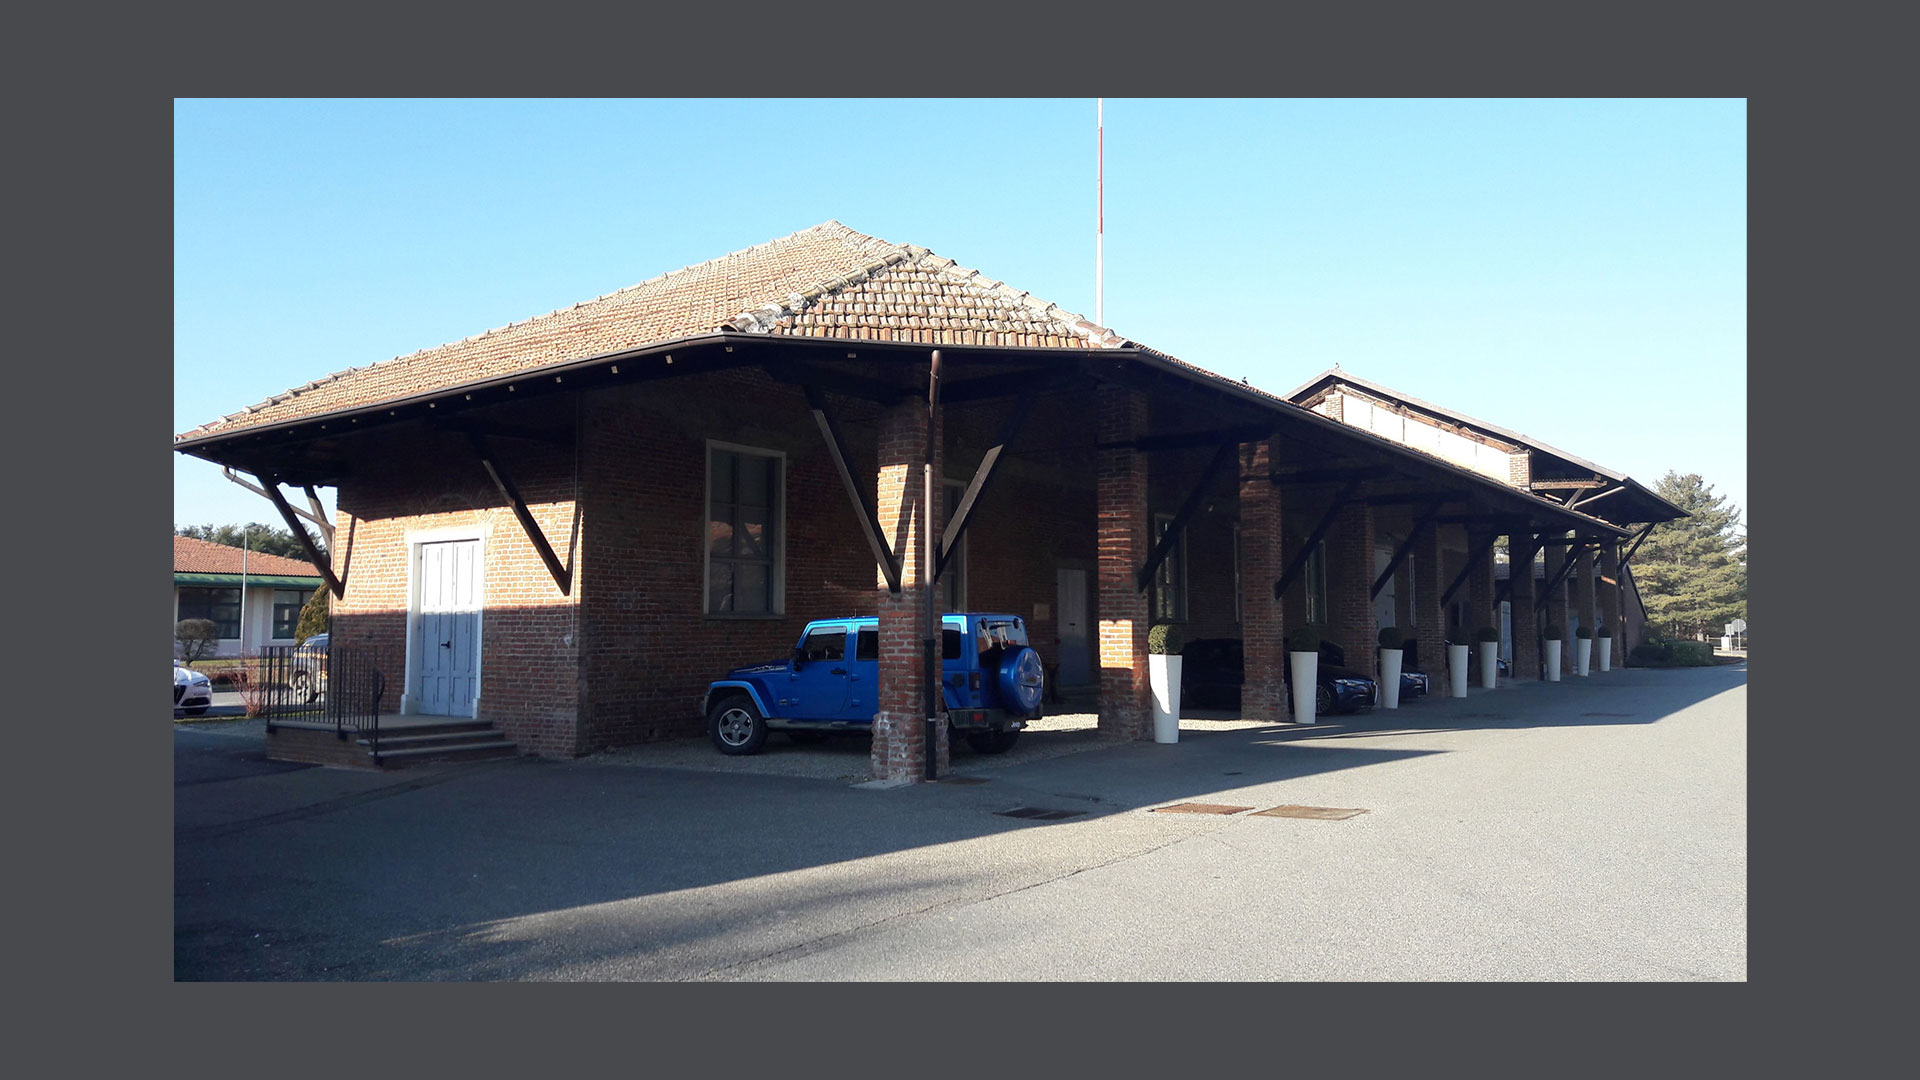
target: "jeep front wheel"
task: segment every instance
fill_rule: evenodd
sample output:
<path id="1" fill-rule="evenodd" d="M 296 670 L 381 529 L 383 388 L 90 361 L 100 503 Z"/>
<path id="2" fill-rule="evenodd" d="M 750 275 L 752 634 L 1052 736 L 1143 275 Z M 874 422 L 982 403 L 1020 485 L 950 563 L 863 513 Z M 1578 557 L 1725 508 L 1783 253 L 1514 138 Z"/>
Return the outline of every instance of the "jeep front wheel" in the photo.
<path id="1" fill-rule="evenodd" d="M 762 749 L 768 734 L 767 723 L 750 698 L 744 695 L 731 695 L 720 700 L 710 708 L 708 722 L 710 738 L 720 753 L 732 756 L 756 754 Z"/>

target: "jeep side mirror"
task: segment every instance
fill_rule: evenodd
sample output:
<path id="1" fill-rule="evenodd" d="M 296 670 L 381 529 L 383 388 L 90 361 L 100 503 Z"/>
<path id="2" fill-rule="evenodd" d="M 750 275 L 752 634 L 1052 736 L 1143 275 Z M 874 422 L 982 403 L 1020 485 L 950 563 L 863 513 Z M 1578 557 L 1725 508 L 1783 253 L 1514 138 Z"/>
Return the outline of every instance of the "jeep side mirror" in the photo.
<path id="1" fill-rule="evenodd" d="M 797 646 L 793 649 L 791 658 L 792 666 L 796 669 L 803 667 L 807 660 L 804 646 Z"/>

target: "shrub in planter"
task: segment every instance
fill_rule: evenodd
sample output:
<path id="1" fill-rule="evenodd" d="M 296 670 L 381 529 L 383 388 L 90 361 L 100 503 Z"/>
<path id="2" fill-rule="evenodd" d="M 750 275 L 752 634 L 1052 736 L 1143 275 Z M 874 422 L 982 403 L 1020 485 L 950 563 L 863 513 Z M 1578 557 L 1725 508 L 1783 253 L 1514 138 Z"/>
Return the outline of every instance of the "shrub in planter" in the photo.
<path id="1" fill-rule="evenodd" d="M 1306 652 L 1317 653 L 1321 643 L 1320 634 L 1310 625 L 1301 628 L 1288 635 L 1286 642 L 1287 652 Z"/>
<path id="2" fill-rule="evenodd" d="M 1377 639 L 1380 649 L 1380 668 L 1377 686 L 1378 703 L 1385 709 L 1397 709 L 1399 705 L 1400 676 L 1403 663 L 1406 635 L 1396 627 L 1389 626 L 1378 629 Z"/>
<path id="3" fill-rule="evenodd" d="M 1184 635 L 1177 625 L 1163 623 L 1150 627 L 1147 637 L 1147 646 L 1149 654 L 1160 655 L 1179 655 L 1184 644 Z"/>
<path id="4" fill-rule="evenodd" d="M 1613 636 L 1611 628 L 1609 624 L 1605 622 L 1599 622 L 1594 629 L 1594 636 L 1597 638 L 1610 638 Z"/>
<path id="5" fill-rule="evenodd" d="M 1582 640 L 1591 640 L 1594 636 L 1594 629 L 1589 626 L 1583 625 L 1576 628 L 1575 633 L 1576 637 Z"/>
<path id="6" fill-rule="evenodd" d="M 1500 639 L 1500 632 L 1496 627 L 1482 626 L 1475 631 L 1474 638 L 1475 642 L 1487 642 L 1498 643 Z"/>
<path id="7" fill-rule="evenodd" d="M 1381 627 L 1378 633 L 1377 638 L 1379 646 L 1384 649 L 1393 650 L 1403 649 L 1409 638 L 1396 627 Z"/>
<path id="8" fill-rule="evenodd" d="M 1562 640 L 1564 636 L 1563 628 L 1557 625 L 1548 625 L 1544 630 L 1542 635 L 1546 640 L 1555 641 Z"/>

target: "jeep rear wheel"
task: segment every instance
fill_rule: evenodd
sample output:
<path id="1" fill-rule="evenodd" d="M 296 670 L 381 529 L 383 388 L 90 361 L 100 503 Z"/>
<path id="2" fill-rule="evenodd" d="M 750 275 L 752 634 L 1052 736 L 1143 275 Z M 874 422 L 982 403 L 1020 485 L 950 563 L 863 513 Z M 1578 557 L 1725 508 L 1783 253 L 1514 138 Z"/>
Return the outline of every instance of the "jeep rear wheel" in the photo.
<path id="1" fill-rule="evenodd" d="M 971 748 L 977 753 L 985 755 L 1001 754 L 1012 748 L 1016 743 L 1020 734 L 1018 730 L 994 731 L 967 734 L 966 739 Z"/>
<path id="2" fill-rule="evenodd" d="M 710 738 L 720 752 L 730 756 L 748 755 L 758 753 L 766 741 L 768 730 L 765 720 L 748 696 L 742 695 L 730 695 L 717 702 L 710 708 L 708 725 Z"/>

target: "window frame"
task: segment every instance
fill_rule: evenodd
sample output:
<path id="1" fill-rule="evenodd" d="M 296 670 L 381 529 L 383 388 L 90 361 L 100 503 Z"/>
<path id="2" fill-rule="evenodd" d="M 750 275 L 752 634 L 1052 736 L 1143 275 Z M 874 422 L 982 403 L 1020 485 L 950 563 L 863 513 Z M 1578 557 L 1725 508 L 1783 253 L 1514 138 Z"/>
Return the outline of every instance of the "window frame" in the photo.
<path id="1" fill-rule="evenodd" d="M 1306 621 L 1310 625 L 1328 625 L 1330 615 L 1327 591 L 1326 562 L 1326 541 L 1322 538 L 1309 552 L 1303 571 L 1303 579 Z"/>
<path id="2" fill-rule="evenodd" d="M 276 641 L 291 641 L 297 639 L 300 616 L 312 593 L 299 590 L 275 588 L 270 605 L 269 640 Z M 279 633 L 282 610 L 291 607 L 291 618 L 286 624 L 287 633 L 283 635 Z M 279 599 L 283 594 L 297 597 L 294 601 L 284 603 Z"/>
<path id="3" fill-rule="evenodd" d="M 241 629 L 241 589 L 237 586 L 184 586 L 179 587 L 179 595 L 176 602 L 176 622 L 194 618 L 206 618 L 215 623 L 217 639 L 223 641 L 238 641 Z M 187 599 L 190 593 L 201 594 L 232 593 L 231 608 L 234 616 L 231 621 L 223 620 L 213 613 L 227 604 L 215 603 L 210 597 L 207 603 L 207 614 L 188 610 Z"/>
<path id="4" fill-rule="evenodd" d="M 699 526 L 700 555 L 702 566 L 701 614 L 706 618 L 751 620 L 783 618 L 785 614 L 785 567 L 787 454 L 783 451 L 713 439 L 706 439 L 702 491 L 703 514 Z M 711 524 L 714 520 L 713 469 L 716 452 L 773 460 L 774 470 L 770 493 L 769 522 L 773 534 L 768 540 L 769 610 L 745 612 L 713 610 L 711 586 L 714 560 L 711 539 Z M 754 561 L 723 555 L 722 560 L 731 562 Z"/>

